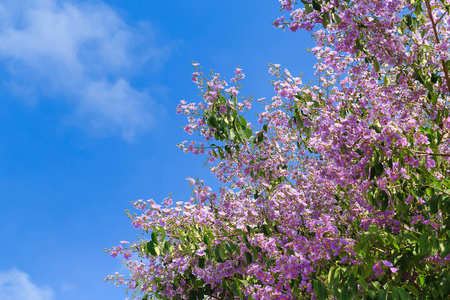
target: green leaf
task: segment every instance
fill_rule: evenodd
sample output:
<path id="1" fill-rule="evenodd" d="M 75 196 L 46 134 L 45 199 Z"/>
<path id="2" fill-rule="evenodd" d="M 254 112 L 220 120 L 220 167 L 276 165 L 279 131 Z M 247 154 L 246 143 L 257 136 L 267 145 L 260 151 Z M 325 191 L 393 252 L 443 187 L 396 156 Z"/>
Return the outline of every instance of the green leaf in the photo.
<path id="1" fill-rule="evenodd" d="M 355 43 L 356 48 L 361 51 L 364 51 L 364 49 L 360 39 L 358 38 L 356 38 Z"/>
<path id="2" fill-rule="evenodd" d="M 164 228 L 159 228 L 159 230 L 161 234 L 161 242 L 162 244 L 165 240 L 166 236 L 166 232 Z"/>
<path id="3" fill-rule="evenodd" d="M 145 248 L 146 252 L 147 252 L 154 256 L 158 256 L 158 255 L 155 249 L 154 245 L 152 241 L 148 241 L 150 242 L 147 242 Z"/>
<path id="4" fill-rule="evenodd" d="M 424 235 L 423 233 L 419 239 L 419 246 L 422 250 L 423 249 L 427 246 L 428 246 L 428 240 L 429 236 L 428 233 L 424 233 Z"/>
<path id="5" fill-rule="evenodd" d="M 389 86 L 391 82 L 389 78 L 389 76 L 385 75 L 383 79 L 383 86 L 385 87 Z"/>
<path id="6" fill-rule="evenodd" d="M 400 298 L 400 296 L 398 291 L 396 287 L 395 286 L 392 290 L 392 296 L 393 300 L 399 300 Z"/>
<path id="7" fill-rule="evenodd" d="M 219 153 L 219 157 L 222 159 L 224 159 L 224 156 L 225 158 L 224 152 L 222 148 L 217 148 L 217 149 Z"/>
<path id="8" fill-rule="evenodd" d="M 212 117 L 208 118 L 207 124 L 211 127 L 216 128 L 218 127 L 218 124 L 216 118 L 214 116 L 210 116 Z"/>
<path id="9" fill-rule="evenodd" d="M 360 286 L 365 290 L 363 291 L 367 291 L 368 290 L 368 286 L 364 278 L 363 277 L 359 277 L 357 281 Z"/>
<path id="10" fill-rule="evenodd" d="M 348 287 L 354 292 L 352 293 L 356 293 L 357 289 L 357 286 L 354 275 L 355 274 L 351 273 L 346 283 L 347 283 Z"/>
<path id="11" fill-rule="evenodd" d="M 425 14 L 421 12 L 416 12 L 416 16 L 418 21 L 423 24 L 425 24 L 427 20 L 427 18 Z"/>
<path id="12" fill-rule="evenodd" d="M 163 246 L 166 251 L 170 251 L 171 250 L 169 242 L 165 241 L 167 242 L 164 242 Z"/>
<path id="13" fill-rule="evenodd" d="M 257 247 L 252 247 L 253 259 L 255 261 L 257 261 L 258 260 L 260 251 L 259 250 Z"/>
<path id="14" fill-rule="evenodd" d="M 251 137 L 252 135 L 252 130 L 248 128 L 246 128 L 245 133 L 245 135 L 247 139 Z"/>
<path id="15" fill-rule="evenodd" d="M 299 281 L 298 279 L 293 279 L 290 284 L 291 288 L 291 292 L 294 296 L 298 297 L 300 296 Z"/>
<path id="16" fill-rule="evenodd" d="M 325 286 L 318 280 L 313 280 L 313 284 L 314 290 L 316 294 L 317 295 L 319 300 L 323 300 L 327 298 L 327 291 Z"/>
<path id="17" fill-rule="evenodd" d="M 217 245 L 213 247 L 214 251 L 214 257 L 217 261 L 222 262 L 223 262 L 223 261 L 220 254 L 220 247 L 221 246 Z"/>
<path id="18" fill-rule="evenodd" d="M 374 166 L 375 170 L 375 176 L 377 177 L 381 176 L 384 170 L 384 167 L 382 163 L 380 162 L 378 163 Z"/>
<path id="19" fill-rule="evenodd" d="M 437 94 L 433 94 L 431 97 L 431 101 L 433 105 L 436 105 L 438 97 L 438 95 Z"/>
<path id="20" fill-rule="evenodd" d="M 240 122 L 242 126 L 247 127 L 247 121 L 246 120 L 243 116 L 239 116 Z"/>
<path id="21" fill-rule="evenodd" d="M 436 195 L 432 196 L 428 202 L 429 202 L 430 208 L 430 212 L 433 216 L 434 215 L 438 212 L 438 205 L 440 196 L 439 195 Z"/>
<path id="22" fill-rule="evenodd" d="M 434 194 L 434 189 L 430 187 L 429 187 L 425 189 L 425 192 L 428 197 L 432 197 Z"/>
<path id="23" fill-rule="evenodd" d="M 374 234 L 378 234 L 379 230 L 379 229 L 378 225 L 375 225 L 373 224 L 369 226 L 369 233 Z"/>
<path id="24" fill-rule="evenodd" d="M 375 58 L 374 57 L 373 62 L 374 68 L 376 72 L 379 72 L 380 70 L 380 65 L 377 59 Z"/>
<path id="25" fill-rule="evenodd" d="M 247 264 L 251 264 L 253 260 L 252 256 L 249 252 L 245 252 L 244 254 Z"/>
<path id="26" fill-rule="evenodd" d="M 393 292 L 397 292 L 401 300 L 410 300 L 412 299 L 408 292 L 406 291 L 402 288 L 396 287 Z"/>
<path id="27" fill-rule="evenodd" d="M 222 285 L 224 290 L 226 291 L 230 290 L 230 288 L 227 283 L 225 279 L 222 279 Z"/>
<path id="28" fill-rule="evenodd" d="M 375 299 L 377 292 L 373 290 L 368 290 L 370 291 L 367 291 L 368 296 L 372 299 Z"/>
<path id="29" fill-rule="evenodd" d="M 439 293 L 440 293 L 438 288 L 436 284 L 434 282 L 431 286 L 431 293 L 435 299 L 438 299 Z"/>
<path id="30" fill-rule="evenodd" d="M 205 243 L 208 247 L 210 244 L 210 239 L 206 233 L 203 237 L 204 244 Z"/>
<path id="31" fill-rule="evenodd" d="M 372 174 L 373 172 L 373 176 L 371 173 L 371 178 L 377 177 L 382 173 L 383 167 L 382 163 L 378 162 L 380 163 L 375 164 L 372 168 L 371 171 Z"/>
<path id="32" fill-rule="evenodd" d="M 382 204 L 381 209 L 383 211 L 385 211 L 387 209 L 389 202 L 389 198 L 387 194 L 384 190 L 381 190 L 380 193 L 381 195 L 380 196 Z"/>
<path id="33" fill-rule="evenodd" d="M 151 238 L 154 244 L 159 245 L 159 242 L 156 235 L 154 231 L 153 231 L 151 235 Z"/>
<path id="34" fill-rule="evenodd" d="M 335 273 L 337 268 L 339 267 L 336 266 L 334 266 L 330 268 L 328 275 L 328 283 L 333 283 L 334 279 L 334 273 Z"/>
<path id="35" fill-rule="evenodd" d="M 204 257 L 200 257 L 198 261 L 198 266 L 202 269 L 204 269 L 205 265 L 205 259 Z"/>
<path id="36" fill-rule="evenodd" d="M 440 249 L 439 242 L 439 240 L 435 237 L 431 237 L 431 241 L 430 245 L 431 255 L 433 255 L 433 256 L 437 254 Z"/>
<path id="37" fill-rule="evenodd" d="M 256 139 L 256 143 L 258 144 L 262 142 L 264 138 L 264 134 L 263 131 L 260 131 L 257 135 Z"/>
<path id="38" fill-rule="evenodd" d="M 312 3 L 313 8 L 318 11 L 320 12 L 321 10 L 321 5 L 315 0 L 313 0 Z"/>
<path id="39" fill-rule="evenodd" d="M 410 243 L 415 243 L 419 241 L 419 240 L 413 233 L 407 232 L 403 235 L 405 236 Z"/>
<path id="40" fill-rule="evenodd" d="M 420 276 L 419 274 L 419 282 L 421 286 L 424 286 L 425 284 L 425 277 L 422 273 Z"/>
<path id="41" fill-rule="evenodd" d="M 368 265 L 361 266 L 361 276 L 365 279 L 369 277 L 373 272 L 373 258 L 369 258 L 367 264 Z"/>
<path id="42" fill-rule="evenodd" d="M 328 12 L 324 12 L 326 13 L 323 13 L 322 20 L 322 25 L 325 29 L 326 28 L 329 26 L 330 22 L 330 16 Z"/>
<path id="43" fill-rule="evenodd" d="M 267 225 L 263 224 L 261 227 L 264 234 L 266 236 L 270 237 L 271 235 L 270 231 Z"/>
<path id="44" fill-rule="evenodd" d="M 382 300 L 386 300 L 388 295 L 388 291 L 386 290 L 378 290 L 379 299 L 378 297 L 378 299 Z"/>
<path id="45" fill-rule="evenodd" d="M 407 285 L 403 286 L 415 296 L 418 296 L 419 295 L 419 291 L 418 290 L 414 285 L 409 284 Z"/>
<path id="46" fill-rule="evenodd" d="M 225 253 L 225 245 L 223 241 L 220 245 L 219 250 L 219 255 L 222 260 L 225 261 L 227 257 Z"/>
<path id="47" fill-rule="evenodd" d="M 236 278 L 231 287 L 234 293 L 241 298 L 242 298 L 242 293 L 240 288 L 240 284 L 238 280 Z"/>
<path id="48" fill-rule="evenodd" d="M 340 25 L 342 21 L 341 20 L 340 16 L 336 13 L 333 13 L 332 16 L 332 18 L 336 24 Z"/>

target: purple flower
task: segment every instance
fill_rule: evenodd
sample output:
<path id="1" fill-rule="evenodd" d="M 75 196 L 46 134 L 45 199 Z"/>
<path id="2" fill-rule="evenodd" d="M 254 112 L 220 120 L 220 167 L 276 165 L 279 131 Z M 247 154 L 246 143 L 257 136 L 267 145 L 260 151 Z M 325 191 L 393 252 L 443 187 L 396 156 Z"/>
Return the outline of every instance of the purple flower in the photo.
<path id="1" fill-rule="evenodd" d="M 132 255 L 130 251 L 128 251 L 124 253 L 124 257 L 127 261 L 128 260 L 130 259 Z"/>
<path id="2" fill-rule="evenodd" d="M 377 277 L 383 274 L 384 273 L 383 270 L 381 263 L 382 262 L 376 262 L 378 263 L 374 264 L 373 269 L 374 272 Z"/>
<path id="3" fill-rule="evenodd" d="M 385 266 L 390 267 L 394 266 L 393 265 L 392 263 L 386 260 L 383 260 L 382 262 Z"/>

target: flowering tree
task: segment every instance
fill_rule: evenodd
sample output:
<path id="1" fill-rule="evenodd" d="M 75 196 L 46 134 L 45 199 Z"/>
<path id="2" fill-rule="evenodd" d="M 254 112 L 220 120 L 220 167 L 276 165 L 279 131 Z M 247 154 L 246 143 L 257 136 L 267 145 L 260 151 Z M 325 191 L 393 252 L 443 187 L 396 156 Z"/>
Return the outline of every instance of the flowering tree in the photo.
<path id="1" fill-rule="evenodd" d="M 167 197 L 160 206 L 151 201 L 137 201 L 134 206 L 143 213 L 130 215 L 134 227 L 143 231 L 142 239 L 130 245 L 126 242 L 108 251 L 114 256 L 122 254 L 131 273 L 130 279 L 117 274 L 106 278 L 133 290 L 133 298 L 191 299 L 448 299 L 450 292 L 450 117 L 450 59 L 449 55 L 450 5 L 446 0 L 303 0 L 298 4 L 290 0 L 280 0 L 282 7 L 290 15 L 274 21 L 275 27 L 310 31 L 317 43 L 313 51 L 319 62 L 315 67 L 320 77 L 321 86 L 309 86 L 276 65 L 270 65 L 276 95 L 265 104 L 265 110 L 258 114 L 259 125 L 253 126 L 243 116 L 251 107 L 251 99 L 239 96 L 243 74 L 239 67 L 229 82 L 216 73 L 207 79 L 196 62 L 193 80 L 201 90 L 201 103 L 180 102 L 178 113 L 188 115 L 187 134 L 198 132 L 203 140 L 179 144 L 182 151 L 206 155 L 211 171 L 222 184 L 220 191 L 214 192 L 200 180 L 190 179 L 193 193 L 189 202 L 175 202 Z"/>

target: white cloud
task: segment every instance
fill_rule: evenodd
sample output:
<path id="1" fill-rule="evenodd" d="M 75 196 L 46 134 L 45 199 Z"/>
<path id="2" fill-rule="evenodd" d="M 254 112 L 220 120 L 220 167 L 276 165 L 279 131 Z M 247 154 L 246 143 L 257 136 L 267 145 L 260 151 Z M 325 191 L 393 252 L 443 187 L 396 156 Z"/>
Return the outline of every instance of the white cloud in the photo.
<path id="1" fill-rule="evenodd" d="M 39 287 L 32 282 L 30 280 L 27 274 L 20 271 L 16 269 L 13 269 L 8 271 L 0 272 L 0 299 L 5 300 L 53 300 L 53 292 L 50 288 L 46 287 Z"/>
<path id="2" fill-rule="evenodd" d="M 95 132 L 101 133 L 105 126 L 104 121 L 109 120 L 108 126 L 112 130 L 116 129 L 121 130 L 124 137 L 128 139 L 133 138 L 134 133 L 137 131 L 145 130 L 153 119 L 153 115 L 147 110 L 146 105 L 149 101 L 147 93 L 137 91 L 130 86 L 128 82 L 120 78 L 116 82 L 102 81 L 91 82 L 87 84 L 80 94 L 80 104 L 75 116 L 77 120 L 85 120 Z M 99 113 L 103 118 L 102 119 L 96 118 Z"/>
<path id="3" fill-rule="evenodd" d="M 147 130 L 153 123 L 159 111 L 150 95 L 145 91 L 137 91 L 130 83 L 130 78 L 138 73 L 143 65 L 159 67 L 170 51 L 170 47 L 158 45 L 155 38 L 155 30 L 148 24 L 142 23 L 135 27 L 126 24 L 117 13 L 105 4 L 81 3 L 56 0 L 0 0 L 0 61 L 3 61 L 10 75 L 9 79 L 12 90 L 19 91 L 23 90 L 22 97 L 46 98 L 63 99 L 75 107 L 76 113 L 70 118 L 73 123 L 84 126 L 89 123 L 98 132 L 119 132 L 130 138 L 137 132 Z"/>
<path id="4" fill-rule="evenodd" d="M 69 283 L 64 282 L 61 286 L 61 291 L 65 293 L 68 293 L 73 292 L 78 290 L 77 286 L 74 285 Z"/>

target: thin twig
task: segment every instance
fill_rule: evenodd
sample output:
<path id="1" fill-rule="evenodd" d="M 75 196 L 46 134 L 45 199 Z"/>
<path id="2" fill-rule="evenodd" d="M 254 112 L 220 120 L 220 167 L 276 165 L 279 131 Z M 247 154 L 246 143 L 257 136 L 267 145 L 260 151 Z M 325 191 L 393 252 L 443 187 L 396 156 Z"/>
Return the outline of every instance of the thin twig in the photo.
<path id="1" fill-rule="evenodd" d="M 445 11 L 436 23 L 437 26 L 446 14 L 447 12 L 447 11 Z"/>
<path id="2" fill-rule="evenodd" d="M 438 156 L 446 157 L 450 157 L 450 154 L 438 153 L 430 153 L 421 151 L 411 150 L 410 150 L 411 152 L 421 155 Z"/>

